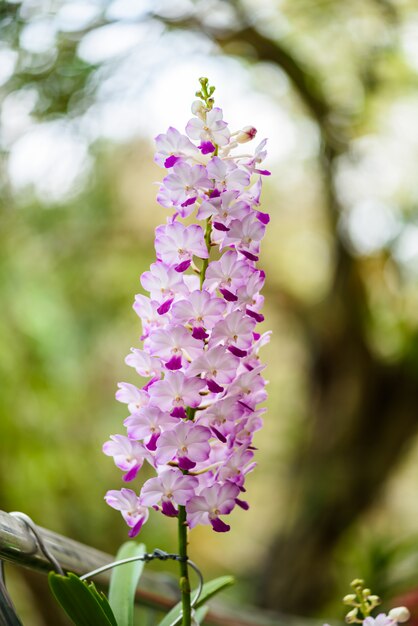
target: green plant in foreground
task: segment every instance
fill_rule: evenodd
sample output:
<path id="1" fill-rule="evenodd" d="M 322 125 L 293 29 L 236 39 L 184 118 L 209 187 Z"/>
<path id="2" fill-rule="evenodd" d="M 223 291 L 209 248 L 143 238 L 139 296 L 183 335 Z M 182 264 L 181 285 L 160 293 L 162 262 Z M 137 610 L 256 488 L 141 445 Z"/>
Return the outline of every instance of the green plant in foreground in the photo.
<path id="1" fill-rule="evenodd" d="M 131 541 L 123 544 L 117 554 L 115 564 L 119 561 L 126 559 L 136 559 L 113 568 L 109 590 L 109 600 L 104 593 L 98 591 L 94 583 L 83 580 L 78 576 L 72 573 L 61 575 L 51 571 L 48 578 L 51 591 L 58 602 L 76 626 L 134 626 L 134 606 L 138 583 L 144 567 L 144 562 L 149 559 L 144 545 Z M 205 604 L 209 599 L 227 587 L 233 584 L 234 580 L 231 576 L 225 576 L 213 580 L 203 585 L 200 595 L 191 614 L 192 624 L 199 624 L 208 610 Z M 181 623 L 182 617 L 182 603 L 180 602 L 171 609 L 158 626 L 175 626 Z M 191 595 L 195 596 L 196 590 Z"/>

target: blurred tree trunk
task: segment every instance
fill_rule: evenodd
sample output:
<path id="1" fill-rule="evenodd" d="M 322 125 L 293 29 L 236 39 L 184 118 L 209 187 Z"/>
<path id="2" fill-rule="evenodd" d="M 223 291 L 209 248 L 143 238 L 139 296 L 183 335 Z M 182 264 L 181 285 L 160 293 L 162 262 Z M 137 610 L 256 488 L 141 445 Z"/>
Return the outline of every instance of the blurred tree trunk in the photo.
<path id="1" fill-rule="evenodd" d="M 274 540 L 262 575 L 259 598 L 263 606 L 306 615 L 314 612 L 332 592 L 332 566 L 333 550 L 346 529 L 371 505 L 417 430 L 418 370 L 408 360 L 390 365 L 384 364 L 368 349 L 364 335 L 364 322 L 367 316 L 367 308 L 356 262 L 346 254 L 338 272 L 334 288 L 327 300 L 315 316 L 309 339 L 313 356 L 311 372 L 311 421 L 305 443 L 295 454 L 294 482 L 288 492 L 297 493 L 297 507 L 290 521 L 291 526 Z"/>

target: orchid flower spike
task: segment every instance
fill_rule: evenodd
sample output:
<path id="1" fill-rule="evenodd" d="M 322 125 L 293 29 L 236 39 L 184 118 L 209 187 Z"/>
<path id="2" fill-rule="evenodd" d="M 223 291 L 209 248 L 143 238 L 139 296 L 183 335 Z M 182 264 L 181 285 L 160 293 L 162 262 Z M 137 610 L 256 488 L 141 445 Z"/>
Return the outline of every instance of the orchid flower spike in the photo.
<path id="1" fill-rule="evenodd" d="M 170 517 L 178 516 L 180 506 L 185 508 L 189 529 L 202 523 L 217 532 L 226 532 L 231 528 L 226 519 L 237 506 L 245 511 L 250 505 L 240 498 L 248 475 L 256 466 L 253 436 L 262 426 L 260 403 L 266 400 L 265 382 L 258 352 L 269 339 L 269 333 L 260 334 L 259 325 L 264 319 L 261 310 L 264 300 L 260 293 L 266 274 L 257 266 L 269 216 L 259 210 L 262 176 L 270 174 L 261 164 L 266 155 L 265 139 L 249 154 L 233 156 L 240 144 L 249 142 L 256 136 L 256 129 L 250 125 L 232 132 L 221 108 L 214 106 L 214 88 L 202 77 L 185 134 L 172 127 L 155 138 L 156 149 L 155 162 L 164 170 L 156 200 L 169 211 L 167 222 L 155 229 L 155 262 L 141 276 L 142 293 L 135 296 L 134 309 L 142 323 L 142 345 L 133 347 L 125 361 L 137 377 L 137 381 L 119 383 L 116 399 L 126 405 L 129 413 L 124 422 L 126 433 L 111 436 L 102 449 L 124 474 L 123 480 L 130 482 L 131 489 L 110 490 L 106 496 L 107 504 L 121 512 L 133 536 L 147 520 L 150 509 Z M 140 488 L 134 487 L 143 464 L 156 473 Z"/>

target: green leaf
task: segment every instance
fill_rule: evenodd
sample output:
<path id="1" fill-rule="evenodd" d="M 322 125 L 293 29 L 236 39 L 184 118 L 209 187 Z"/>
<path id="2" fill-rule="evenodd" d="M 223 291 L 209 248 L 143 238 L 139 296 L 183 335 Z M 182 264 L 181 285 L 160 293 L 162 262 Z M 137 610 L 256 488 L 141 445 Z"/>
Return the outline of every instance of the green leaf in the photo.
<path id="1" fill-rule="evenodd" d="M 98 592 L 94 584 L 81 581 L 79 577 L 72 573 L 63 576 L 59 575 L 54 572 L 50 572 L 48 578 L 49 585 L 53 594 L 58 602 L 76 626 L 114 626 L 118 626 L 117 622 L 109 604 L 104 594 Z"/>
<path id="2" fill-rule="evenodd" d="M 215 595 L 224 589 L 234 584 L 234 578 L 231 576 L 223 576 L 204 584 L 201 595 L 195 607 L 197 609 Z M 180 601 L 164 618 L 159 624 L 158 626 L 175 626 L 181 622 L 181 610 L 182 606 Z M 197 590 L 192 590 L 192 598 L 196 591 Z"/>
<path id="3" fill-rule="evenodd" d="M 144 567 L 144 561 L 136 561 L 134 562 L 117 566 L 112 571 L 109 592 L 109 602 L 117 621 L 118 626 L 133 626 L 133 617 L 135 593 L 138 583 Z M 116 560 L 140 556 L 146 553 L 146 549 L 144 544 L 139 544 L 133 541 L 129 541 L 121 545 L 116 556 Z"/>
<path id="4" fill-rule="evenodd" d="M 113 626 L 119 626 L 108 600 L 106 596 L 103 592 L 99 592 L 95 586 L 94 582 L 90 582 L 88 586 L 90 591 L 96 599 L 99 604 Z"/>

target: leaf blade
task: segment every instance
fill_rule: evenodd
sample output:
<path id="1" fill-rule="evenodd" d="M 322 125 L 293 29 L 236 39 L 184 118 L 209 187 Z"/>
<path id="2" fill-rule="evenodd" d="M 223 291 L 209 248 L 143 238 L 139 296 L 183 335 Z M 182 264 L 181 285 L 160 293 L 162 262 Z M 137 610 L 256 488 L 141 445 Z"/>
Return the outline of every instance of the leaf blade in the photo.
<path id="1" fill-rule="evenodd" d="M 76 626 L 91 626 L 92 623 L 96 626 L 118 626 L 116 620 L 104 595 L 100 596 L 93 584 L 94 590 L 86 583 L 73 573 L 69 573 L 65 576 L 50 572 L 48 576 L 48 580 L 51 591 L 58 602 Z M 102 608 L 105 602 L 107 605 L 106 609 Z"/>
<path id="2" fill-rule="evenodd" d="M 112 570 L 109 592 L 109 602 L 116 619 L 118 626 L 133 626 L 133 616 L 135 592 L 144 567 L 144 561 L 138 561 L 118 566 Z M 120 560 L 143 555 L 146 551 L 145 544 L 139 544 L 133 541 L 127 541 L 120 547 L 116 556 L 116 560 Z"/>
<path id="3" fill-rule="evenodd" d="M 104 593 L 98 591 L 94 583 L 95 582 L 90 582 L 88 586 L 89 590 L 94 596 L 109 620 L 113 626 L 118 626 L 115 616 L 112 610 L 108 599 Z"/>

